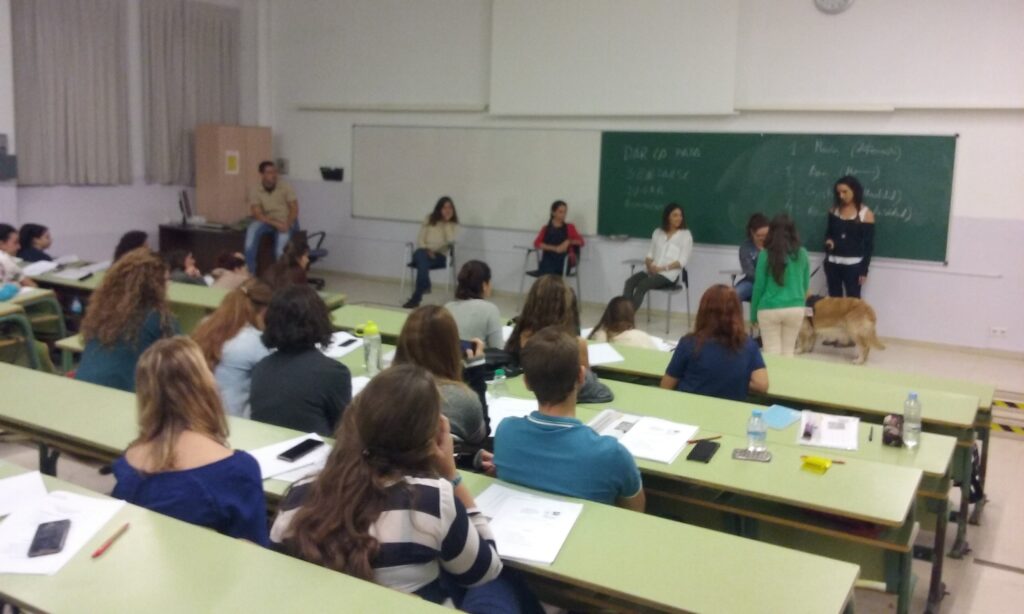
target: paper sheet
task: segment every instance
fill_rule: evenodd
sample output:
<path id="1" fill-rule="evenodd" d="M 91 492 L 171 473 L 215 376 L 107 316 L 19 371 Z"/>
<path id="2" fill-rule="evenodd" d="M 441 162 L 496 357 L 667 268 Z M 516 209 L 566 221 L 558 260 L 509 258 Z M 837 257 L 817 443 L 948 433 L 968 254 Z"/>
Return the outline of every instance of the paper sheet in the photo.
<path id="1" fill-rule="evenodd" d="M 21 268 L 24 275 L 31 277 L 45 274 L 57 268 L 60 265 L 54 261 L 38 261 L 26 265 Z"/>
<path id="2" fill-rule="evenodd" d="M 58 265 L 63 266 L 80 262 L 80 258 L 76 255 L 72 254 L 68 254 L 57 258 L 53 261 Z"/>
<path id="3" fill-rule="evenodd" d="M 475 499 L 482 513 L 490 518 L 490 526 L 494 534 L 499 556 L 547 564 L 553 563 L 583 509 L 582 504 L 565 502 L 517 491 L 495 483 L 489 487 Z"/>
<path id="4" fill-rule="evenodd" d="M 10 573 L 54 575 L 88 542 L 105 526 L 124 504 L 121 500 L 85 496 L 62 491 L 54 491 L 33 506 L 19 509 L 8 516 L 0 525 L 0 573 Z M 26 556 L 39 523 L 68 519 L 72 522 L 63 549 L 60 553 L 30 558 Z"/>
<path id="5" fill-rule="evenodd" d="M 362 347 L 364 343 L 363 339 L 357 337 L 345 331 L 337 331 L 332 336 L 331 342 L 326 348 L 321 348 L 321 352 L 333 359 L 339 359 Z M 346 346 L 341 345 L 348 342 L 352 342 Z"/>
<path id="6" fill-rule="evenodd" d="M 274 478 L 294 472 L 299 469 L 308 468 L 316 469 L 322 468 L 330 452 L 331 446 L 325 445 L 321 446 L 293 462 L 284 461 L 277 458 L 278 455 L 303 441 L 307 439 L 324 440 L 314 432 L 291 439 L 249 451 L 260 465 L 262 479 Z"/>
<path id="7" fill-rule="evenodd" d="M 801 412 L 787 407 L 775 404 L 771 406 L 767 411 L 763 412 L 763 417 L 767 427 L 777 430 L 784 430 L 801 418 Z"/>
<path id="8" fill-rule="evenodd" d="M 502 333 L 503 339 L 506 343 L 513 333 L 514 327 L 506 325 L 502 327 Z"/>
<path id="9" fill-rule="evenodd" d="M 672 463 L 686 446 L 688 441 L 697 433 L 699 427 L 686 424 L 673 422 L 653 417 L 644 417 L 628 414 L 612 409 L 605 409 L 588 424 L 598 433 L 616 438 L 635 457 L 665 463 Z"/>
<path id="10" fill-rule="evenodd" d="M 371 378 L 367 376 L 357 376 L 352 378 L 351 382 L 352 390 L 352 396 L 354 397 L 362 391 L 369 383 Z"/>
<path id="11" fill-rule="evenodd" d="M 818 413 L 805 409 L 801 414 L 800 425 L 797 431 L 797 443 L 802 445 L 835 449 L 858 450 L 859 418 Z"/>
<path id="12" fill-rule="evenodd" d="M 623 356 L 616 351 L 609 343 L 592 343 L 588 345 L 588 352 L 589 362 L 591 366 L 621 362 L 625 360 Z"/>
<path id="13" fill-rule="evenodd" d="M 651 339 L 657 344 L 659 351 L 670 352 L 674 351 L 676 346 L 677 346 L 677 342 L 670 342 L 663 339 L 655 336 L 651 336 Z"/>
<path id="14" fill-rule="evenodd" d="M 40 472 L 35 471 L 3 479 L 0 479 L 0 517 L 5 516 L 17 510 L 32 507 L 47 497 L 47 491 Z"/>
<path id="15" fill-rule="evenodd" d="M 488 394 L 487 398 L 488 408 L 488 412 L 491 428 L 491 435 L 493 436 L 502 420 L 511 417 L 523 417 L 527 416 L 539 407 L 535 399 L 523 399 L 507 397 L 501 397 L 495 398 Z"/>
<path id="16" fill-rule="evenodd" d="M 391 366 L 394 360 L 395 356 L 396 350 L 392 350 L 382 355 L 382 364 L 383 368 L 387 368 Z"/>
<path id="17" fill-rule="evenodd" d="M 592 326 L 591 328 L 587 328 L 581 329 L 580 334 L 581 337 L 585 339 L 589 338 L 590 334 L 593 332 L 594 328 Z"/>

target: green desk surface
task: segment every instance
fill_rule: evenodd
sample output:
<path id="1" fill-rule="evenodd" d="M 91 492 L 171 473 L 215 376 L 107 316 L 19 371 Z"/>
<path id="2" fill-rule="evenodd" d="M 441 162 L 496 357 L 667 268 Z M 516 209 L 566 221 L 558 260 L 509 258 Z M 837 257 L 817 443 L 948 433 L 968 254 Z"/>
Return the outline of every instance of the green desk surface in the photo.
<path id="1" fill-rule="evenodd" d="M 583 503 L 584 509 L 554 563 L 550 566 L 528 565 L 530 572 L 559 579 L 574 578 L 577 585 L 586 586 L 660 609 L 694 612 L 841 612 L 850 598 L 853 585 L 858 576 L 858 566 L 788 549 L 597 503 L 553 497 Z M 472 492 L 478 494 L 497 481 L 482 475 L 466 473 L 463 479 Z M 638 537 L 652 543 L 671 544 L 671 547 L 639 547 Z"/>
<path id="2" fill-rule="evenodd" d="M 37 288 L 33 288 L 27 291 L 21 292 L 10 299 L 10 302 L 19 305 L 29 305 L 41 300 L 46 300 L 55 299 L 56 295 L 52 290 Z"/>
<path id="3" fill-rule="evenodd" d="M 922 471 L 911 462 L 882 465 L 853 456 L 845 465 L 836 465 L 823 476 L 801 470 L 801 455 L 816 454 L 833 457 L 840 457 L 832 451 L 793 445 L 772 445 L 774 459 L 768 463 L 736 461 L 731 458 L 733 448 L 746 447 L 745 424 L 751 406 L 746 404 L 740 428 L 730 427 L 723 419 L 715 420 L 715 425 L 729 428 L 710 429 L 701 421 L 689 422 L 702 427 L 702 435 L 723 435 L 720 449 L 712 461 L 706 464 L 687 461 L 685 449 L 672 465 L 636 459 L 644 472 L 777 502 L 888 526 L 903 526 L 922 477 Z M 708 417 L 711 405 L 700 402 L 700 397 L 633 385 L 624 400 L 619 394 L 620 384 L 612 381 L 617 397 L 615 402 L 605 405 L 632 413 L 640 413 L 685 422 L 672 408 L 673 403 L 688 407 L 703 405 L 700 417 Z M 354 375 L 365 374 L 361 352 L 353 352 L 341 359 Z M 519 377 L 508 381 L 510 395 L 531 398 Z M 600 411 L 596 406 L 579 406 L 577 416 L 586 423 Z M 940 462 L 935 461 L 935 470 L 945 474 L 945 466 L 938 470 Z"/>
<path id="4" fill-rule="evenodd" d="M 915 373 L 889 371 L 868 366 L 828 362 L 799 357 L 764 356 L 769 369 L 780 369 L 795 368 L 809 374 L 824 374 L 854 378 L 876 382 L 902 386 L 915 389 L 939 391 L 977 397 L 979 408 L 987 411 L 991 408 L 996 387 L 990 384 Z"/>
<path id="5" fill-rule="evenodd" d="M 362 327 L 366 322 L 372 320 L 377 324 L 383 337 L 389 341 L 396 340 L 408 316 L 408 312 L 404 311 L 359 305 L 345 305 L 344 307 L 334 310 L 331 315 L 332 323 L 336 328 L 350 330 Z"/>
<path id="6" fill-rule="evenodd" d="M 62 288 L 68 288 L 77 290 L 92 291 L 97 287 L 102 276 L 102 272 L 93 275 L 83 280 L 75 280 L 64 278 L 53 273 L 49 273 L 32 277 L 36 282 L 44 285 Z"/>
<path id="7" fill-rule="evenodd" d="M 616 396 L 611 403 L 582 405 L 577 408 L 580 418 L 588 420 L 604 408 L 614 408 L 627 413 L 655 416 L 661 418 L 700 426 L 699 437 L 723 433 L 745 436 L 746 424 L 753 409 L 765 409 L 759 405 L 725 400 L 617 381 L 605 380 Z M 923 432 L 920 445 L 915 451 L 881 445 L 881 426 L 861 423 L 859 431 L 859 448 L 855 451 L 821 449 L 802 446 L 796 443 L 799 426 L 797 422 L 782 430 L 768 429 L 768 443 L 773 445 L 795 446 L 806 454 L 816 454 L 834 458 L 853 459 L 919 469 L 927 475 L 940 477 L 948 473 L 956 443 L 955 437 Z M 509 381 L 510 392 L 517 396 L 530 397 L 520 377 Z"/>
<path id="8" fill-rule="evenodd" d="M 903 403 L 910 388 L 906 385 L 856 377 L 860 368 L 850 365 L 848 369 L 837 369 L 840 365 L 805 359 L 786 359 L 785 363 L 772 356 L 765 356 L 769 377 L 768 397 L 796 404 L 805 403 L 820 407 L 829 407 L 879 415 L 902 413 Z M 923 421 L 928 424 L 967 428 L 973 426 L 979 405 L 978 397 L 931 389 L 917 390 L 922 404 Z M 661 378 L 670 359 L 669 353 L 646 349 L 615 345 L 615 349 L 625 358 L 624 362 L 600 365 L 595 370 L 621 373 L 648 378 Z"/>
<path id="9" fill-rule="evenodd" d="M 589 503 L 555 566 L 529 566 L 529 571 L 569 584 L 629 599 L 633 603 L 656 604 L 659 609 L 702 611 L 765 611 L 766 604 L 774 604 L 770 611 L 840 612 L 859 573 L 856 566 L 602 505 Z M 0 423 L 40 435 L 40 439 L 69 445 L 96 457 L 114 458 L 136 436 L 134 394 L 0 364 L 0 381 L 6 396 L 0 415 Z M 296 431 L 234 417 L 229 419 L 231 446 L 240 449 L 252 449 L 298 436 Z M 759 578 L 759 583 L 743 583 L 757 590 L 744 596 L 734 594 L 732 583 L 739 572 L 745 578 Z M 197 573 L 207 578 L 219 578 L 234 567 L 221 559 L 216 573 L 199 562 Z M 263 484 L 269 498 L 278 498 L 288 484 L 270 479 Z M 466 474 L 467 482 L 477 493 L 489 483 L 487 477 Z M 689 544 L 694 548 L 657 548 L 669 536 L 675 544 Z M 811 572 L 816 578 L 813 591 L 802 588 Z M 691 565 L 696 557 L 712 550 L 716 557 L 702 556 L 700 565 Z M 135 561 L 132 568 L 147 569 L 141 561 Z M 615 556 L 594 556 L 598 550 Z M 631 563 L 627 566 L 619 565 L 625 556 Z M 53 610 L 53 606 L 39 604 L 40 609 Z M 215 607 L 203 608 L 198 611 L 213 611 Z M 192 587 L 206 585 L 196 580 Z M 244 567 L 249 578 L 253 569 Z M 47 599 L 65 599 L 54 595 Z"/>
<path id="10" fill-rule="evenodd" d="M 24 309 L 18 304 L 7 301 L 5 302 L 0 302 L 0 317 L 4 317 L 14 315 L 20 315 L 24 316 Z"/>
<path id="11" fill-rule="evenodd" d="M 341 611 L 392 612 L 444 611 L 434 604 L 236 539 L 128 504 L 59 572 L 54 576 L 0 574 L 0 598 L 31 611 L 60 612 L 82 611 L 99 612 L 221 612 L 314 611 L 333 609 L 324 605 L 336 603 Z M 130 530 L 98 560 L 89 556 L 123 522 L 131 522 Z M 92 492 L 44 475 L 49 490 L 65 490 L 88 495 Z M 26 471 L 0 460 L 0 477 L 8 477 Z M 845 569 L 833 571 L 838 579 Z"/>

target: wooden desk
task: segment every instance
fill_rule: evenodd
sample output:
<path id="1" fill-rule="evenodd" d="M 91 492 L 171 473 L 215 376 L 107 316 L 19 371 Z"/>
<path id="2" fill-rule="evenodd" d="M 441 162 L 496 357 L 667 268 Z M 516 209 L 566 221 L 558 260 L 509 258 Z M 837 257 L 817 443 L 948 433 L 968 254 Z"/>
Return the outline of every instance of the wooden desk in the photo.
<path id="1" fill-rule="evenodd" d="M 629 610 L 684 611 L 718 610 L 728 603 L 730 612 L 841 612 L 852 598 L 852 589 L 858 575 L 857 566 L 586 501 L 585 510 L 554 566 L 509 563 L 526 571 L 533 579 L 556 584 L 566 595 L 585 596 L 598 608 L 610 605 Z M 0 379 L 11 402 L 0 408 L 0 427 L 29 435 L 34 440 L 107 462 L 116 458 L 137 434 L 134 394 L 0 364 Z M 252 449 L 298 436 L 296 431 L 229 416 L 230 444 L 237 449 Z M 289 485 L 276 479 L 263 482 L 269 503 L 275 504 Z M 477 493 L 491 483 L 487 477 L 465 474 L 466 483 Z M 817 577 L 811 589 L 807 588 L 807 573 Z M 669 539 L 674 548 L 660 548 Z M 750 580 L 737 586 L 737 577 Z"/>
<path id="2" fill-rule="evenodd" d="M 440 606 L 236 539 L 126 503 L 113 519 L 77 553 L 63 569 L 53 576 L 0 574 L 0 600 L 27 610 L 46 612 L 130 612 L 216 612 L 317 611 L 325 609 L 325 604 L 336 603 L 342 611 L 389 612 L 444 612 Z M 131 529 L 103 557 L 94 560 L 89 556 L 119 525 L 130 521 Z M 57 489 L 106 498 L 77 486 L 48 476 L 43 478 L 49 490 Z M 0 460 L 0 479 L 24 473 L 24 469 Z"/>

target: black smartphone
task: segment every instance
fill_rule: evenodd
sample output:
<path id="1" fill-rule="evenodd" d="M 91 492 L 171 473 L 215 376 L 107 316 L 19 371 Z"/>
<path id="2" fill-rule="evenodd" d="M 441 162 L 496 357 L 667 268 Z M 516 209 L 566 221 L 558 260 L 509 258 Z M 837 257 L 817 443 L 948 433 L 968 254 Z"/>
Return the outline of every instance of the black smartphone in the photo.
<path id="1" fill-rule="evenodd" d="M 28 557 L 35 557 L 59 553 L 63 548 L 70 529 L 71 521 L 67 519 L 43 523 L 38 526 L 28 552 Z"/>
<path id="2" fill-rule="evenodd" d="M 307 439 L 278 455 L 278 459 L 289 462 L 293 462 L 309 453 L 315 449 L 323 445 L 324 441 L 313 439 Z"/>
<path id="3" fill-rule="evenodd" d="M 470 341 L 460 340 L 460 346 L 464 356 L 467 352 L 471 352 L 475 351 L 475 346 L 474 342 Z"/>
<path id="4" fill-rule="evenodd" d="M 349 339 L 339 344 L 339 347 L 347 347 L 357 342 L 357 339 L 353 338 L 354 339 Z"/>
<path id="5" fill-rule="evenodd" d="M 708 463 L 720 447 L 719 443 L 715 441 L 699 441 L 694 447 L 688 455 L 686 460 Z"/>

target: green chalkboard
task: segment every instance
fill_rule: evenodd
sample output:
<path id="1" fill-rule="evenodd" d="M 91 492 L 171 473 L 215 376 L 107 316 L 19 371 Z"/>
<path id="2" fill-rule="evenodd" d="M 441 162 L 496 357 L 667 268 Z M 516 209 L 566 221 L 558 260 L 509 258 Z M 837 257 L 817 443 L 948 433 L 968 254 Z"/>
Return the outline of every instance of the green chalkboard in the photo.
<path id="1" fill-rule="evenodd" d="M 956 138 L 952 136 L 851 135 L 756 133 L 696 133 L 604 132 L 602 142 L 598 219 L 598 234 L 648 237 L 660 221 L 660 212 L 667 202 L 678 202 L 685 207 L 687 221 L 697 243 L 737 245 L 744 241 L 744 228 L 749 215 L 759 210 L 770 217 L 785 211 L 795 218 L 803 241 L 811 251 L 821 251 L 833 181 L 846 174 L 855 175 L 865 187 L 865 203 L 876 213 L 876 256 L 942 262 L 946 255 Z"/>

